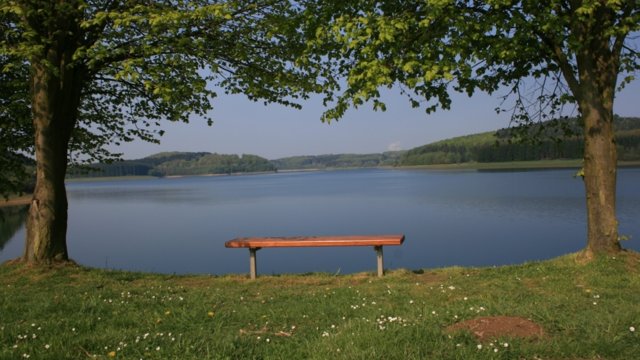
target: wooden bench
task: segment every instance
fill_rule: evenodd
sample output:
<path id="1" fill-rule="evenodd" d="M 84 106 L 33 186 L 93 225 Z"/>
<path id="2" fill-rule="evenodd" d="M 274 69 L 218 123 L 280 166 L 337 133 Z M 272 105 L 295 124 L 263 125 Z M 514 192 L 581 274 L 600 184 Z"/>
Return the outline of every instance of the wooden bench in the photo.
<path id="1" fill-rule="evenodd" d="M 392 245 L 400 245 L 404 242 L 405 236 L 401 234 L 399 235 L 369 235 L 347 236 L 323 236 L 301 237 L 258 237 L 238 238 L 225 242 L 225 247 L 230 248 L 249 248 L 250 256 L 250 278 L 255 279 L 257 274 L 256 259 L 256 251 L 262 248 L 293 247 L 318 247 L 341 246 L 373 246 L 377 254 L 377 272 L 379 277 L 383 276 L 383 246 Z"/>

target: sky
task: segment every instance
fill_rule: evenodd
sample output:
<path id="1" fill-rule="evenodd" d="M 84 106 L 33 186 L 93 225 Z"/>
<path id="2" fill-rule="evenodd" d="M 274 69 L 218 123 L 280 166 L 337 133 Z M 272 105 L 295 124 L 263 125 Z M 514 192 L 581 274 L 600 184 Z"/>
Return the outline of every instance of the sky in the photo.
<path id="1" fill-rule="evenodd" d="M 111 149 L 122 154 L 124 159 L 136 159 L 164 151 L 207 152 L 223 154 L 251 154 L 273 159 L 290 156 L 353 153 L 357 154 L 376 153 L 392 150 L 406 150 L 442 139 L 488 131 L 492 131 L 509 126 L 509 113 L 496 114 L 494 109 L 502 104 L 499 98 L 505 91 L 492 95 L 477 93 L 470 98 L 463 94 L 452 93 L 453 102 L 450 110 L 438 109 L 435 113 L 426 114 L 423 109 L 414 109 L 400 92 L 393 89 L 382 93 L 382 99 L 387 105 L 387 112 L 374 112 L 369 104 L 356 109 L 350 109 L 340 121 L 327 124 L 320 121 L 324 108 L 319 97 L 302 102 L 303 110 L 292 109 L 276 104 L 265 105 L 247 100 L 243 95 L 220 95 L 213 100 L 213 126 L 207 126 L 205 119 L 194 117 L 189 124 L 164 122 L 162 127 L 166 132 L 159 145 L 137 140 Z M 623 116 L 640 116 L 640 80 L 636 79 L 617 95 L 614 110 L 616 114 Z"/>

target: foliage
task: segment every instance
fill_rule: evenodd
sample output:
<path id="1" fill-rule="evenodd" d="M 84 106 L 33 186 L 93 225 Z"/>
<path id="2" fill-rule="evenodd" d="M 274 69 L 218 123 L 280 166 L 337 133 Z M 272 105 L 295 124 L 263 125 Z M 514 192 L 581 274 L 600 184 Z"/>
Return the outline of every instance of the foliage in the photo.
<path id="1" fill-rule="evenodd" d="M 0 194 L 6 198 L 9 194 L 20 193 L 26 190 L 24 185 L 31 182 L 32 174 L 29 167 L 33 163 L 26 155 L 34 150 L 30 134 L 34 131 L 30 119 L 30 108 L 28 104 L 29 92 L 28 84 L 23 80 L 27 77 L 28 71 L 26 63 L 16 63 L 16 59 L 0 52 L 0 69 L 10 66 L 15 66 L 13 71 L 9 72 L 0 71 L 0 170 Z M 5 23 L 0 22 L 0 29 L 4 30 Z"/>
<path id="2" fill-rule="evenodd" d="M 637 253 L 627 252 L 586 265 L 577 264 L 574 254 L 549 261 L 494 268 L 452 268 L 411 271 L 395 269 L 379 280 L 372 273 L 335 276 L 327 274 L 264 276 L 250 282 L 245 276 L 185 276 L 145 274 L 67 266 L 50 270 L 5 264 L 0 267 L 0 310 L 3 314 L 0 329 L 0 358 L 75 359 L 85 358 L 146 359 L 364 359 L 548 359 L 633 359 L 640 349 L 640 308 L 636 305 L 640 286 L 640 259 Z M 528 318 L 541 325 L 546 333 L 543 339 L 518 339 L 507 335 L 480 342 L 470 333 L 447 333 L 444 328 L 457 322 L 481 317 L 502 315 Z"/>
<path id="3" fill-rule="evenodd" d="M 577 102 L 576 96 L 584 94 L 580 87 L 594 80 L 595 66 L 606 66 L 607 71 L 613 69 L 613 87 L 620 73 L 619 86 L 623 86 L 634 79 L 634 73 L 640 69 L 639 53 L 628 35 L 640 29 L 640 9 L 634 1 L 482 1 L 385 1 L 362 0 L 349 2 L 333 1 L 308 1 L 309 63 L 316 62 L 331 68 L 325 74 L 346 78 L 345 82 L 335 81 L 325 100 L 334 106 L 323 115 L 326 121 L 339 119 L 350 106 L 358 107 L 370 101 L 376 110 L 385 110 L 386 106 L 378 90 L 383 87 L 399 87 L 407 96 L 413 107 L 423 107 L 428 114 L 439 108 L 448 109 L 451 105 L 450 90 L 472 95 L 476 90 L 493 93 L 506 86 L 510 90 L 505 97 L 514 96 L 512 106 L 496 110 L 512 112 L 514 121 L 526 124 L 555 118 L 562 114 L 564 105 Z M 613 57 L 613 63 L 595 64 L 588 59 L 601 55 Z"/>

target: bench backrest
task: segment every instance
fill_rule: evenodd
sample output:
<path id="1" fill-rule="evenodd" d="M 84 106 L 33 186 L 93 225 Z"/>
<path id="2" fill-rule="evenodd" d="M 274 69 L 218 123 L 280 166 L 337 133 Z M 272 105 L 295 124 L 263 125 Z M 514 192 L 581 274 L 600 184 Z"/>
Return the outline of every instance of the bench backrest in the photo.
<path id="1" fill-rule="evenodd" d="M 343 246 L 378 246 L 401 245 L 406 237 L 401 234 L 396 235 L 361 235 L 339 236 L 322 236 L 300 237 L 254 237 L 238 238 L 225 242 L 225 247 L 232 248 L 255 248 L 278 247 L 308 247 Z"/>

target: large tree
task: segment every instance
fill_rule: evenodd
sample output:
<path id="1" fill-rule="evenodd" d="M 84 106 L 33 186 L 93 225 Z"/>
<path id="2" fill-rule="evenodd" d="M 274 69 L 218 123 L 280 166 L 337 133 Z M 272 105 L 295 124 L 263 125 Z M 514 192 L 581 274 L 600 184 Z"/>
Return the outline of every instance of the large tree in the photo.
<path id="1" fill-rule="evenodd" d="M 576 104 L 584 127 L 584 178 L 588 219 L 588 238 L 584 255 L 589 256 L 620 251 L 615 211 L 616 197 L 616 148 L 613 127 L 613 105 L 617 88 L 629 82 L 640 67 L 639 58 L 632 35 L 640 29 L 640 6 L 637 0 L 489 0 L 485 1 L 421 0 L 393 0 L 384 1 L 362 0 L 349 2 L 333 1 L 308 1 L 309 65 L 324 63 L 327 78 L 347 80 L 334 82 L 327 100 L 334 105 L 324 116 L 328 120 L 340 118 L 349 107 L 372 101 L 374 108 L 384 110 L 385 105 L 379 91 L 381 87 L 400 86 L 414 107 L 424 106 L 429 113 L 439 107 L 447 109 L 451 104 L 450 91 L 460 91 L 471 95 L 477 90 L 492 93 L 506 88 L 513 98 L 514 119 L 526 122 L 560 115 L 564 105 Z"/>
<path id="2" fill-rule="evenodd" d="M 315 77 L 291 66 L 304 46 L 295 21 L 297 9 L 294 2 L 270 0 L 0 0 L 0 81 L 0 121 L 0 149 L 7 163 L 17 169 L 26 156 L 34 155 L 36 181 L 27 221 L 27 232 L 23 260 L 32 263 L 47 263 L 67 260 L 67 200 L 64 181 L 69 161 L 113 159 L 119 155 L 108 152 L 108 145 L 138 139 L 156 142 L 161 135 L 160 120 L 187 122 L 193 114 L 206 119 L 217 91 L 245 94 L 251 99 L 297 106 L 296 99 L 316 89 Z M 15 190 L 17 176 L 0 178 L 3 192 Z"/>

